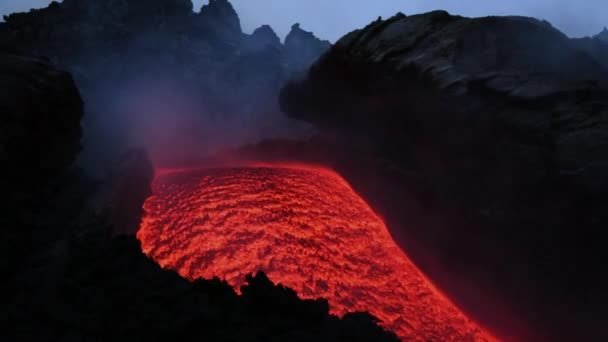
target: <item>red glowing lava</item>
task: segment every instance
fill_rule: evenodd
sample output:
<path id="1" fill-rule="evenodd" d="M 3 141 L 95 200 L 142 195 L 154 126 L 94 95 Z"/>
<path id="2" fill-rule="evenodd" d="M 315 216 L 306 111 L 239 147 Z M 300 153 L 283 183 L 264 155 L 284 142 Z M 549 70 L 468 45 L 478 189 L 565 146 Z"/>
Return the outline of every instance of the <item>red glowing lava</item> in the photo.
<path id="1" fill-rule="evenodd" d="M 145 202 L 146 213 L 138 235 L 144 251 L 164 268 L 172 269 L 188 279 L 219 277 L 225 279 L 237 289 L 244 284 L 246 275 L 263 269 L 274 283 L 281 283 L 295 290 L 303 298 L 325 298 L 329 301 L 332 312 L 339 315 L 355 311 L 367 311 L 380 319 L 384 327 L 394 332 L 403 340 L 424 341 L 491 341 L 496 340 L 470 319 L 432 285 L 393 241 L 385 224 L 340 175 L 328 169 L 301 165 L 251 165 L 242 167 L 165 171 L 158 174 L 153 185 L 154 195 Z"/>

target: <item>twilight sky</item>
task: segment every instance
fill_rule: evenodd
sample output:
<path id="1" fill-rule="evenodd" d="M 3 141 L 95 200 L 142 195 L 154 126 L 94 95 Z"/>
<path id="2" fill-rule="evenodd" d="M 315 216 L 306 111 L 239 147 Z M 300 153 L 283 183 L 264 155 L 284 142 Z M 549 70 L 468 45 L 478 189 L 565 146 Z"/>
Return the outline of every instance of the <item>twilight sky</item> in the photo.
<path id="1" fill-rule="evenodd" d="M 502 15 L 514 14 L 532 16 L 548 20 L 559 29 L 571 36 L 583 36 L 597 34 L 604 26 L 608 26 L 608 0 L 444 0 L 296 0 L 231 0 L 239 14 L 245 31 L 249 32 L 262 24 L 270 24 L 280 36 L 284 36 L 294 22 L 300 22 L 304 29 L 315 32 L 320 37 L 334 41 L 351 30 L 362 27 L 379 16 L 388 17 L 400 11 L 406 14 L 412 14 L 437 9 L 445 9 L 452 13 L 469 16 Z M 31 8 L 47 6 L 50 0 L 0 0 L 0 15 L 18 11 L 25 11 Z M 193 0 L 195 9 L 197 10 L 208 0 Z"/>

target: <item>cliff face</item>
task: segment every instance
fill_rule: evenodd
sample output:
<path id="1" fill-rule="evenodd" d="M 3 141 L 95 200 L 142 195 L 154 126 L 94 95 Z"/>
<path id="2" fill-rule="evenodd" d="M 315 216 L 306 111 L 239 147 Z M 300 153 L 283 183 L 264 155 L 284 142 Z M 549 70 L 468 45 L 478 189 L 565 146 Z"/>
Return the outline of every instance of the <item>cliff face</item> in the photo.
<path id="1" fill-rule="evenodd" d="M 81 127 L 80 122 L 83 112 L 83 103 L 72 78 L 68 73 L 58 70 L 43 60 L 0 54 L 0 106 L 2 114 L 0 121 L 0 158 L 2 165 L 0 172 L 0 186 L 2 190 L 0 209 L 3 225 L 0 231 L 0 244 L 3 254 L 0 270 L 5 277 L 7 286 L 12 289 L 25 285 L 13 283 L 24 269 L 31 270 L 36 255 L 45 255 L 54 243 L 66 234 L 73 219 L 78 216 L 77 212 L 82 206 L 78 201 L 66 194 L 73 190 L 73 184 L 65 179 L 73 174 L 72 166 L 80 150 Z M 3 294 L 9 296 L 15 295 L 9 291 Z M 86 191 L 86 186 L 82 186 L 82 191 Z"/>
<path id="2" fill-rule="evenodd" d="M 313 66 L 304 80 L 293 82 L 284 88 L 281 97 L 282 108 L 293 117 L 311 122 L 339 137 L 342 144 L 363 151 L 371 150 L 371 164 L 391 177 L 378 192 L 386 198 L 376 203 L 389 222 L 402 222 L 391 226 L 395 235 L 409 251 L 416 251 L 411 241 L 419 241 L 422 249 L 439 256 L 439 266 L 455 277 L 473 280 L 487 289 L 495 289 L 518 314 L 555 337 L 607 336 L 599 322 L 605 317 L 601 309 L 608 301 L 602 265 L 608 256 L 603 246 L 607 241 L 601 232 L 608 223 L 607 206 L 608 184 L 604 175 L 608 172 L 608 74 L 604 62 L 588 50 L 588 42 L 569 39 L 546 22 L 520 17 L 463 18 L 439 11 L 408 17 L 401 14 L 386 20 L 379 20 L 342 38 Z M 440 225 L 414 219 L 414 206 L 424 217 L 433 217 Z M 421 252 L 414 256 L 430 273 L 434 272 Z M 595 53 L 606 53 L 607 47 L 597 44 Z M 442 279 L 439 270 L 434 279 Z M 418 227 L 407 222 L 423 223 Z"/>
<path id="3" fill-rule="evenodd" d="M 63 173 L 76 158 L 80 150 L 81 127 L 80 122 L 84 108 L 78 91 L 70 75 L 55 69 L 43 60 L 0 54 L 0 100 L 2 104 L 2 117 L 0 121 L 0 155 L 3 161 L 2 172 L 11 178 L 2 177 L 2 183 L 35 183 L 41 174 L 45 177 Z"/>
<path id="4" fill-rule="evenodd" d="M 173 151 L 197 151 L 204 153 L 226 144 L 230 145 L 274 135 L 278 132 L 298 133 L 301 126 L 293 124 L 282 116 L 277 105 L 277 92 L 292 74 L 306 69 L 323 51 L 318 48 L 318 40 L 311 34 L 294 46 L 277 44 L 269 27 L 250 35 L 242 33 L 239 16 L 227 0 L 213 0 L 195 14 L 190 1 L 156 0 L 152 1 L 132 0 L 54 2 L 47 8 L 7 16 L 5 22 L 0 24 L 0 51 L 23 55 L 43 56 L 72 73 L 88 106 L 84 124 L 87 131 L 82 160 L 91 166 L 101 159 L 106 162 L 132 145 L 146 145 L 154 156 L 163 158 L 171 152 L 161 151 L 164 145 Z M 189 132 L 179 134 L 160 129 L 174 125 L 189 125 Z"/>

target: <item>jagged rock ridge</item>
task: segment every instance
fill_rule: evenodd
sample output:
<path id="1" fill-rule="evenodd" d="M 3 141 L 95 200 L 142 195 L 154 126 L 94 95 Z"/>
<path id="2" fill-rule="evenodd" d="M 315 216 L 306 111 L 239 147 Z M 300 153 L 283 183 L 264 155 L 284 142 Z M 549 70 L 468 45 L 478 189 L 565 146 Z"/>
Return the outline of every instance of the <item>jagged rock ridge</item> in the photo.
<path id="1" fill-rule="evenodd" d="M 287 59 L 293 64 L 292 68 L 296 70 L 306 70 L 317 58 L 331 47 L 331 44 L 327 41 L 321 40 L 315 37 L 313 33 L 303 30 L 298 23 L 297 23 L 292 26 L 291 30 L 285 39 L 285 45 L 287 53 L 290 57 Z"/>

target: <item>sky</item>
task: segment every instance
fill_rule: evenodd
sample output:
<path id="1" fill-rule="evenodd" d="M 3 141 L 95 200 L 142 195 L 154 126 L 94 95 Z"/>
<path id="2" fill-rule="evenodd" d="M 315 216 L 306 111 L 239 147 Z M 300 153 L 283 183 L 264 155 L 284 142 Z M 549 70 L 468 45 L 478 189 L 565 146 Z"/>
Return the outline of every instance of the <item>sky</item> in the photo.
<path id="1" fill-rule="evenodd" d="M 548 20 L 556 27 L 572 37 L 586 36 L 598 33 L 608 24 L 608 0 L 430 0 L 231 0 L 240 17 L 244 30 L 248 32 L 263 24 L 270 24 L 280 36 L 285 36 L 293 23 L 299 22 L 305 30 L 313 31 L 318 37 L 334 41 L 346 33 L 364 26 L 379 16 L 389 17 L 400 11 L 407 15 L 438 9 L 444 9 L 454 14 L 469 16 L 504 15 L 526 15 Z M 48 5 L 49 0 L 0 0 L 0 14 L 4 15 L 8 13 L 27 10 Z M 200 8 L 207 0 L 193 0 L 195 11 Z"/>

